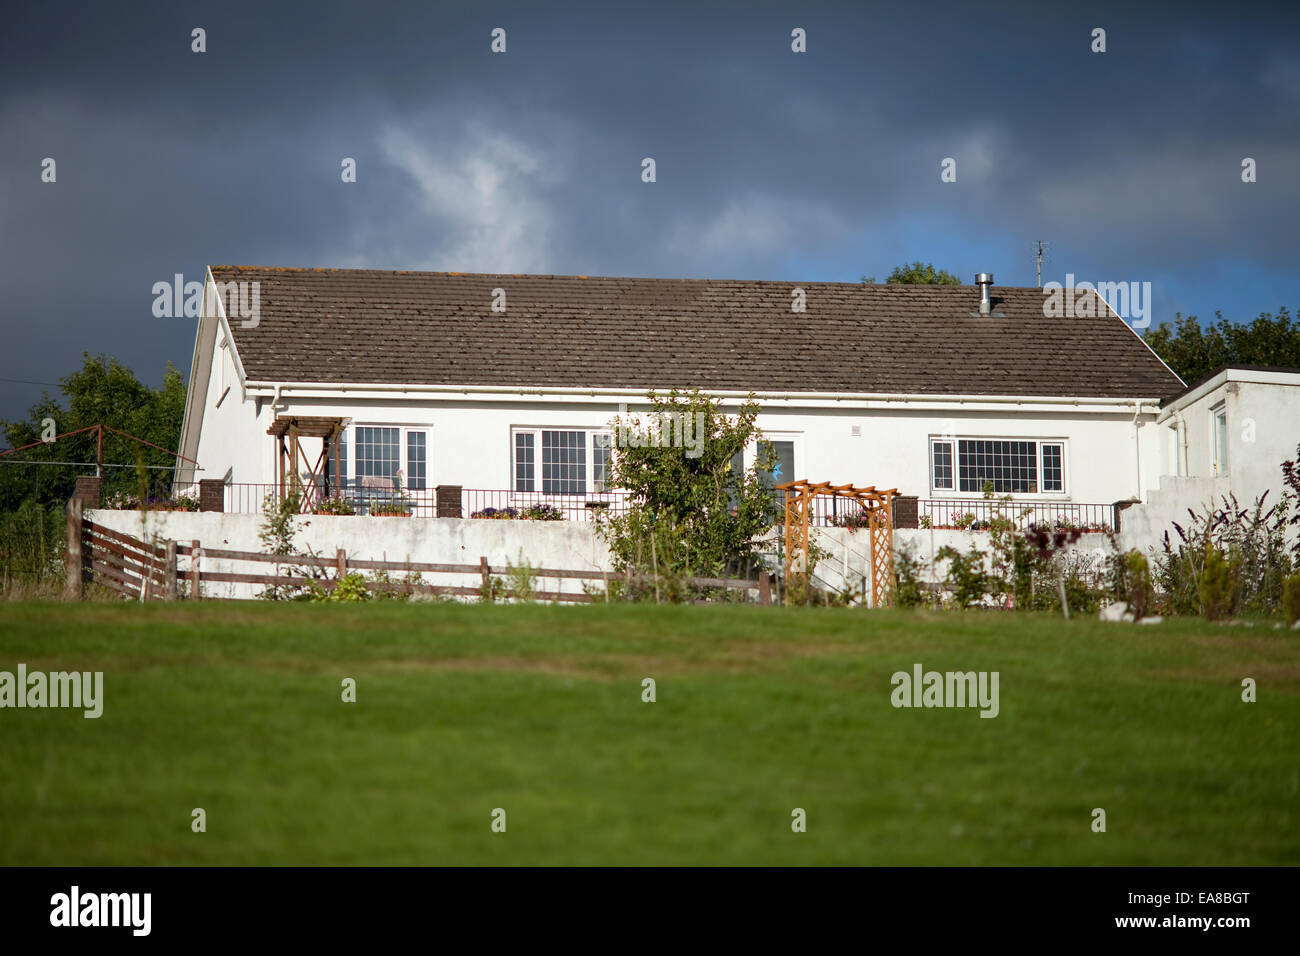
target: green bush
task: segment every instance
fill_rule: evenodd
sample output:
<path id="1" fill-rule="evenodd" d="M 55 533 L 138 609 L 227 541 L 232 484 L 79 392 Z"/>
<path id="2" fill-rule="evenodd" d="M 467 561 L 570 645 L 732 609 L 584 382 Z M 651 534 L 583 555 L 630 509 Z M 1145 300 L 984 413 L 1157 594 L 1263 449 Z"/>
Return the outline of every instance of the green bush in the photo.
<path id="1" fill-rule="evenodd" d="M 357 572 L 352 572 L 340 578 L 333 589 L 325 593 L 326 597 L 319 599 L 330 602 L 342 602 L 347 603 L 367 601 L 372 598 L 364 576 Z"/>
<path id="2" fill-rule="evenodd" d="M 1248 507 L 1241 506 L 1232 494 L 1198 512 L 1190 511 L 1186 526 L 1173 522 L 1176 543 L 1165 533 L 1162 554 L 1157 557 L 1153 576 L 1159 586 L 1161 607 L 1166 614 L 1203 614 L 1206 602 L 1201 595 L 1201 584 L 1206 572 L 1206 559 L 1210 551 L 1230 554 L 1235 563 L 1236 595 L 1233 601 L 1233 611 L 1273 616 L 1281 610 L 1282 582 L 1294 569 L 1286 544 L 1286 528 L 1300 516 L 1300 510 L 1293 511 L 1295 502 L 1285 493 L 1276 505 L 1266 506 L 1267 492 Z"/>
<path id="3" fill-rule="evenodd" d="M 507 574 L 509 595 L 515 602 L 524 603 L 531 603 L 536 600 L 537 586 L 537 578 L 536 571 L 530 564 L 525 561 L 521 552 L 519 556 L 519 564 L 513 564 L 507 561 Z"/>
<path id="4" fill-rule="evenodd" d="M 921 580 L 924 565 L 917 555 L 914 547 L 910 544 L 896 551 L 894 565 L 896 584 L 894 594 L 894 602 L 897 607 L 910 608 L 927 606 L 931 603 L 931 599 Z"/>
<path id="5" fill-rule="evenodd" d="M 51 581 L 62 575 L 63 553 L 66 531 L 66 519 L 63 507 L 57 505 L 45 507 L 30 499 L 13 511 L 0 512 L 0 581 L 22 581 L 32 584 Z"/>
<path id="6" fill-rule="evenodd" d="M 972 545 L 968 552 L 961 552 L 951 546 L 943 546 L 935 554 L 936 561 L 948 560 L 949 564 L 945 579 L 945 586 L 953 593 L 955 602 L 959 607 L 968 608 L 982 605 L 990 592 L 990 577 L 984 566 L 985 554 Z"/>
<path id="7" fill-rule="evenodd" d="M 1291 575 L 1284 581 L 1282 602 L 1284 615 L 1287 623 L 1292 625 L 1300 621 L 1300 570 Z"/>
<path id="8" fill-rule="evenodd" d="M 1153 589 L 1150 565 L 1146 557 L 1140 551 L 1131 550 L 1119 557 L 1117 565 L 1121 570 L 1120 581 L 1115 589 L 1117 597 L 1126 603 L 1135 618 L 1141 618 L 1147 614 L 1153 603 Z"/>
<path id="9" fill-rule="evenodd" d="M 735 458 L 753 442 L 759 446 L 757 463 L 771 468 L 776 454 L 755 423 L 760 409 L 755 401 L 742 402 L 734 414 L 723 411 L 722 402 L 695 391 L 684 393 L 674 390 L 665 395 L 649 393 L 649 410 L 614 420 L 615 434 L 642 435 L 664 420 L 694 422 L 695 447 L 649 440 L 618 442 L 608 482 L 629 492 L 629 503 L 625 514 L 599 516 L 597 526 L 611 552 L 617 573 L 628 576 L 624 593 L 628 598 L 674 602 L 725 596 L 714 589 L 686 584 L 691 577 L 751 577 L 763 564 L 759 543 L 776 522 L 780 513 L 780 498 L 757 468 L 733 469 Z M 813 556 L 810 552 L 807 573 L 812 572 Z"/>
<path id="10" fill-rule="evenodd" d="M 1197 591 L 1202 615 L 1212 622 L 1230 617 L 1235 611 L 1241 598 L 1240 561 L 1235 554 L 1227 558 L 1217 549 L 1207 544 L 1202 568 L 1197 581 Z"/>

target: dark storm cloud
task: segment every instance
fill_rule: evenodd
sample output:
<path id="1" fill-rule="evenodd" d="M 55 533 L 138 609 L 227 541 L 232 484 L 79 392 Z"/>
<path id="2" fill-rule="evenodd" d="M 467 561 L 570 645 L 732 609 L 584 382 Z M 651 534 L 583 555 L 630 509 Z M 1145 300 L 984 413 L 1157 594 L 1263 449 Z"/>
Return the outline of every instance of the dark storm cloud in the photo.
<path id="1" fill-rule="evenodd" d="M 1050 9 L 1049 5 L 763 3 L 529 4 L 183 4 L 32 7 L 11 13 L 0 37 L 0 279 L 4 284 L 0 377 L 51 381 L 70 371 L 82 350 L 112 353 L 155 382 L 167 358 L 188 372 L 193 321 L 152 317 L 152 284 L 220 262 L 487 271 L 852 280 L 919 257 L 962 273 L 991 268 L 1001 283 L 1033 284 L 1029 240 L 1051 241 L 1048 277 L 1154 281 L 1157 322 L 1177 309 L 1244 317 L 1296 301 L 1300 78 L 1295 12 L 1261 6 Z M 0 416 L 18 415 L 40 388 L 0 382 Z M 1242 184 L 1239 165 L 1246 155 L 1259 161 L 1259 183 Z M 807 29 L 808 54 L 790 53 L 790 29 Z M 939 182 L 942 158 L 958 159 L 958 183 Z M 509 52 L 491 55 L 489 32 L 505 27 Z M 58 183 L 39 182 L 40 160 L 57 159 Z M 340 183 L 341 158 L 357 159 L 358 182 Z M 208 52 L 190 53 L 190 29 L 205 27 Z M 1107 29 L 1107 53 L 1089 51 L 1091 29 Z M 658 182 L 640 182 L 640 160 L 656 159 Z"/>

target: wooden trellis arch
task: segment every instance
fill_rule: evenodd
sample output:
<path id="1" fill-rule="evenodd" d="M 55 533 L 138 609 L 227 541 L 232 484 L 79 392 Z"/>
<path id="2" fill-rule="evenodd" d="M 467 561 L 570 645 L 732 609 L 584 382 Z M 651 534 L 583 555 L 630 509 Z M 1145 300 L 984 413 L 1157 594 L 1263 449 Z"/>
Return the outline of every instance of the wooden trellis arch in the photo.
<path id="1" fill-rule="evenodd" d="M 899 494 L 897 489 L 880 490 L 872 486 L 834 485 L 829 482 L 812 482 L 803 479 L 776 485 L 776 489 L 785 492 L 784 524 L 785 542 L 785 581 L 788 589 L 796 574 L 807 577 L 809 529 L 815 498 L 823 495 L 843 498 L 858 503 L 867 517 L 870 536 L 872 607 L 880 607 L 892 604 L 894 587 L 892 500 Z"/>
<path id="2" fill-rule="evenodd" d="M 297 492 L 301 497 L 300 510 L 305 512 L 320 499 L 341 492 L 338 487 L 331 487 L 327 479 L 327 463 L 330 475 L 340 475 L 340 452 L 343 430 L 349 419 L 333 417 L 309 416 L 290 416 L 276 419 L 267 431 L 276 441 L 277 479 L 278 493 L 282 498 Z M 313 465 L 301 443 L 302 438 L 321 439 L 322 445 L 320 454 Z"/>

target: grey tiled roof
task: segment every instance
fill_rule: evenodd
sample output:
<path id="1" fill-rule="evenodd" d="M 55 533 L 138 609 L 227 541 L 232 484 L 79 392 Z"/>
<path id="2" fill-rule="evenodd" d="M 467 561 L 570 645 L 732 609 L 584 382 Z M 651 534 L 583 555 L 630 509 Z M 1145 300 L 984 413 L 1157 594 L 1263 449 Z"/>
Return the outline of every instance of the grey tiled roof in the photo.
<path id="1" fill-rule="evenodd" d="M 212 266 L 216 281 L 259 281 L 261 322 L 253 329 L 230 323 L 247 376 L 254 381 L 566 387 L 685 388 L 768 391 L 1164 398 L 1185 387 L 1104 304 L 1101 318 L 1044 318 L 1042 289 L 993 286 L 994 316 L 977 316 L 979 292 L 975 286 L 909 286 L 838 283 L 471 274 Z M 791 292 L 797 285 L 806 292 L 807 312 L 791 312 Z M 491 311 L 494 288 L 506 290 L 506 312 Z"/>

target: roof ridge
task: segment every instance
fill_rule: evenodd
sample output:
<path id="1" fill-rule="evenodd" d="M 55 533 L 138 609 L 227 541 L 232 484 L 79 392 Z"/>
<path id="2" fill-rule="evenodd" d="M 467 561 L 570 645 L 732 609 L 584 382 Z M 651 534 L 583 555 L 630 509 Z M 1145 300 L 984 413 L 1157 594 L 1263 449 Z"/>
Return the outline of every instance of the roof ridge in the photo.
<path id="1" fill-rule="evenodd" d="M 976 284 L 892 283 L 870 283 L 848 281 L 803 279 L 752 279 L 728 277 L 691 277 L 635 276 L 543 273 L 466 272 L 456 271 L 330 267 L 298 267 L 240 264 L 210 264 L 209 269 L 243 272 L 270 272 L 286 274 L 325 274 L 437 276 L 468 278 L 566 279 L 579 280 L 645 282 L 719 283 L 758 285 L 814 285 L 896 291 L 978 289 Z M 1044 291 L 1041 287 L 998 285 L 993 290 Z"/>

